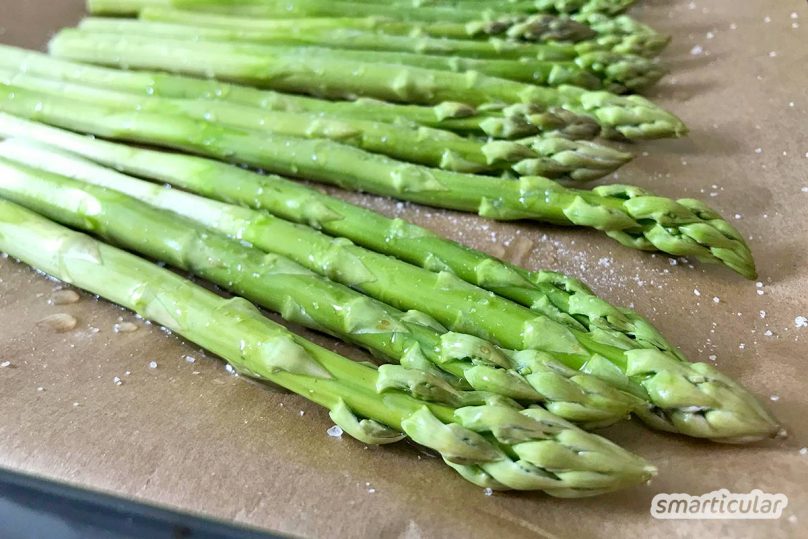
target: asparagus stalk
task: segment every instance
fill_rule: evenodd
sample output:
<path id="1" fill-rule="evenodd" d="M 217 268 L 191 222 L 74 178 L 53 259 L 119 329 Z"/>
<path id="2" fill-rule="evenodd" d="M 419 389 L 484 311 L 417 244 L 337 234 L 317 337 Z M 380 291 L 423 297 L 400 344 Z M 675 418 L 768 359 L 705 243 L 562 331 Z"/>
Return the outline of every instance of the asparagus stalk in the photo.
<path id="1" fill-rule="evenodd" d="M 98 64 L 146 69 L 161 69 L 254 84 L 278 90 L 334 98 L 373 97 L 390 101 L 429 104 L 452 101 L 476 105 L 491 103 L 534 103 L 546 108 L 560 107 L 593 117 L 609 134 L 632 139 L 656 138 L 682 135 L 687 130 L 681 120 L 638 95 L 620 96 L 604 91 L 593 92 L 570 86 L 548 88 L 469 73 L 455 73 L 408 66 L 308 57 L 303 62 L 298 54 L 280 52 L 264 46 L 235 46 L 227 43 L 175 40 L 163 40 L 157 43 L 147 38 L 111 35 L 68 29 L 60 32 L 50 43 L 50 52 L 59 57 Z"/>
<path id="2" fill-rule="evenodd" d="M 472 334 L 511 349 L 540 349 L 548 352 L 568 366 L 599 377 L 641 399 L 645 403 L 634 411 L 645 421 L 656 428 L 727 442 L 749 441 L 776 434 L 779 426 L 746 390 L 708 365 L 683 361 L 678 354 L 660 350 L 651 345 L 646 348 L 631 345 L 629 340 L 609 339 L 609 332 L 576 327 L 553 316 L 548 293 L 543 304 L 535 305 L 537 311 L 549 308 L 550 314 L 533 312 L 469 284 L 444 271 L 433 273 L 328 236 L 306 227 L 296 227 L 279 219 L 267 219 L 268 215 L 200 210 L 201 204 L 161 202 L 160 207 L 170 208 L 221 232 L 248 242 L 266 251 L 286 256 L 311 270 L 341 282 L 400 309 L 420 309 L 455 331 Z M 499 283 L 520 277 L 518 272 L 507 273 L 508 267 L 492 263 L 479 269 L 479 274 Z M 598 316 L 608 316 L 609 306 L 593 297 L 594 301 L 568 301 L 570 315 L 582 304 Z M 327 220 L 329 208 L 311 204 L 306 206 L 314 219 Z M 405 239 L 419 237 L 400 222 L 392 235 Z M 211 171 L 198 164 L 188 174 L 210 178 Z M 3 133 L 23 131 L 3 120 Z M 70 138 L 52 134 L 43 137 L 67 142 Z M 297 207 L 297 200 L 289 200 L 289 207 Z M 70 150 L 83 145 L 71 142 Z M 339 220 L 339 214 L 331 214 L 330 219 Z M 81 170 L 78 166 L 70 165 L 69 170 Z M 52 159 L 31 159 L 48 163 Z M 147 195 L 133 192 L 139 199 Z M 433 267 L 441 261 L 432 258 Z M 504 284 L 506 290 L 518 287 Z M 558 301 L 561 294 L 556 294 L 552 301 Z"/>
<path id="3" fill-rule="evenodd" d="M 615 15 L 624 11 L 634 4 L 636 0 L 506 0 L 498 3 L 497 7 L 513 12 L 526 13 L 540 12 L 557 13 L 595 12 Z M 488 0 L 357 0 L 350 0 L 357 3 L 386 4 L 419 7 L 423 6 L 452 7 L 467 9 L 483 10 L 492 8 L 492 3 Z"/>
<path id="4" fill-rule="evenodd" d="M 621 79 L 624 73 L 618 73 L 615 80 L 608 79 L 602 83 L 599 77 L 587 70 L 588 63 L 582 68 L 574 62 L 546 61 L 527 59 L 479 59 L 394 51 L 354 50 L 339 47 L 340 38 L 319 40 L 309 33 L 300 48 L 281 35 L 275 34 L 268 40 L 256 42 L 241 32 L 235 33 L 226 30 L 214 29 L 176 24 L 106 18 L 90 18 L 82 21 L 79 28 L 87 32 L 159 40 L 170 39 L 227 43 L 237 47 L 246 46 L 262 46 L 254 53 L 273 55 L 298 55 L 307 58 L 316 57 L 325 61 L 355 61 L 360 62 L 405 65 L 434 70 L 457 72 L 475 71 L 488 76 L 544 86 L 574 85 L 590 89 L 600 89 L 605 85 L 610 88 L 616 87 L 622 92 L 627 88 Z M 631 73 L 640 72 L 639 64 L 654 66 L 647 59 L 637 57 L 636 61 L 629 59 L 626 71 Z M 591 53 L 600 56 L 607 53 Z M 372 39 L 374 34 L 368 34 L 368 38 Z"/>
<path id="5" fill-rule="evenodd" d="M 706 261 L 721 262 L 750 279 L 756 275 L 751 254 L 741 235 L 726 221 L 700 201 L 689 199 L 674 200 L 653 195 L 637 187 L 621 185 L 600 186 L 592 190 L 566 188 L 546 178 L 525 176 L 518 181 L 485 177 L 422 167 L 326 140 L 310 140 L 236 129 L 184 117 L 90 104 L 56 95 L 0 84 L 0 110 L 30 119 L 111 138 L 155 144 L 232 162 L 249 164 L 272 172 L 302 177 L 349 188 L 455 210 L 475 212 L 484 217 L 500 220 L 530 219 L 565 225 L 589 226 L 603 231 L 623 245 L 644 250 L 657 250 L 677 256 L 692 256 Z"/>
<path id="6" fill-rule="evenodd" d="M 9 73 L 0 68 L 0 81 L 20 87 L 113 107 L 126 107 L 149 112 L 179 114 L 193 118 L 256 131 L 316 139 L 329 139 L 406 161 L 461 172 L 510 172 L 521 175 L 539 175 L 557 179 L 588 181 L 599 178 L 615 170 L 630 160 L 632 155 L 589 141 L 572 141 L 559 137 L 532 137 L 519 142 L 499 141 L 484 142 L 460 137 L 450 132 L 360 120 L 335 118 L 309 113 L 276 112 L 233 104 L 201 100 L 167 99 L 154 96 L 141 97 L 134 95 L 38 78 L 21 73 Z"/>
<path id="7" fill-rule="evenodd" d="M 590 118 L 555 107 L 544 109 L 536 105 L 519 104 L 495 110 L 488 107 L 483 111 L 464 104 L 445 102 L 432 107 L 388 103 L 367 98 L 338 102 L 280 93 L 196 78 L 159 73 L 132 72 L 80 64 L 54 58 L 41 53 L 0 44 L 0 68 L 55 80 L 74 82 L 141 95 L 155 95 L 171 98 L 184 98 L 223 101 L 269 110 L 325 114 L 337 117 L 430 127 L 474 135 L 485 135 L 496 139 L 524 137 L 544 132 L 571 139 L 589 139 L 599 134 L 599 126 Z"/>
<path id="8" fill-rule="evenodd" d="M 508 50 L 523 50 L 531 52 L 518 55 L 547 60 L 562 60 L 574 57 L 575 49 L 570 43 L 594 39 L 598 34 L 588 26 L 568 19 L 548 15 L 532 17 L 518 26 L 519 34 L 527 36 L 534 42 L 542 42 L 538 45 L 506 41 L 498 37 L 508 38 L 510 30 L 497 23 L 483 21 L 468 24 L 443 22 L 433 23 L 394 20 L 375 17 L 357 17 L 282 19 L 243 17 L 159 7 L 146 7 L 140 11 L 139 17 L 144 20 L 179 23 L 223 29 L 240 29 L 267 34 L 278 32 L 299 34 L 331 32 L 338 30 L 349 30 L 373 33 L 383 40 L 376 46 L 383 47 L 387 44 L 412 44 L 410 39 L 388 40 L 388 36 L 420 36 L 424 52 L 475 52 L 474 56 L 499 57 L 491 55 L 499 48 L 507 58 Z M 483 39 L 488 37 L 496 38 L 491 41 Z M 565 43 L 549 43 L 545 42 L 569 42 Z"/>
<path id="9" fill-rule="evenodd" d="M 88 9 L 92 14 L 133 15 L 148 7 L 170 7 L 214 13 L 242 15 L 257 17 L 298 19 L 316 17 L 351 17 L 358 13 L 397 20 L 405 20 L 442 23 L 448 22 L 461 23 L 484 21 L 496 21 L 502 24 L 521 19 L 534 13 L 560 13 L 551 5 L 536 5 L 534 9 L 526 10 L 524 5 L 504 3 L 499 5 L 488 2 L 484 4 L 434 5 L 417 5 L 413 2 L 374 2 L 347 0 L 328 2 L 321 0 L 296 0 L 292 5 L 281 0 L 240 0 L 236 2 L 220 0 L 87 0 Z M 597 9 L 582 9 L 582 13 L 598 13 Z"/>
<path id="10" fill-rule="evenodd" d="M 225 359 L 246 376 L 275 383 L 329 409 L 331 418 L 348 433 L 366 443 L 390 443 L 402 439 L 401 431 L 413 440 L 440 453 L 444 460 L 465 478 L 478 485 L 499 489 L 542 490 L 554 496 L 576 497 L 587 496 L 635 484 L 651 477 L 656 470 L 639 458 L 600 437 L 585 432 L 539 408 L 517 409 L 498 404 L 452 408 L 414 398 L 404 392 L 379 385 L 387 372 L 359 364 L 305 340 L 263 317 L 251 303 L 238 297 L 227 300 L 149 262 L 51 222 L 10 202 L 0 200 L 0 249 L 39 270 L 101 296 L 165 326 Z"/>
<path id="11" fill-rule="evenodd" d="M 286 320 L 337 336 L 412 369 L 428 372 L 433 390 L 423 387 L 421 397 L 457 406 L 476 404 L 488 393 L 529 403 L 544 402 L 547 409 L 561 417 L 591 427 L 607 426 L 628 416 L 636 400 L 594 377 L 568 368 L 543 352 L 502 350 L 483 340 L 467 334 L 450 333 L 426 315 L 416 311 L 404 313 L 318 275 L 280 255 L 267 256 L 261 251 L 207 232 L 205 226 L 212 220 L 243 220 L 253 217 L 253 211 L 142 182 L 50 148 L 13 141 L 0 142 L 0 155 L 11 161 L 29 164 L 32 168 L 0 162 L 6 178 L 0 180 L 0 192 L 7 198 L 71 226 L 85 229 L 89 226 L 70 201 L 78 197 L 92 196 L 98 213 L 89 230 L 129 249 L 190 271 L 282 315 Z M 140 228 L 158 234 L 162 241 L 131 233 L 134 220 Z M 196 222 L 178 217 L 176 213 L 206 215 Z M 54 173 L 63 172 L 92 186 L 75 182 Z M 468 386 L 479 392 L 457 391 Z M 404 384 L 401 379 L 390 379 L 396 385 Z"/>
<path id="12" fill-rule="evenodd" d="M 231 43 L 235 45 L 252 43 L 273 47 L 268 52 L 296 53 L 340 60 L 353 60 L 374 63 L 388 63 L 455 72 L 475 71 L 490 76 L 545 86 L 574 85 L 589 89 L 605 89 L 617 93 L 642 90 L 653 85 L 664 75 L 664 70 L 656 63 L 642 57 L 603 52 L 588 52 L 566 61 L 555 60 L 547 61 L 531 58 L 467 58 L 462 53 L 455 56 L 435 55 L 424 49 L 424 38 L 406 38 L 351 31 L 345 32 L 302 32 L 298 30 L 284 33 L 253 32 L 242 29 L 226 29 L 170 23 L 100 18 L 86 18 L 79 26 L 82 30 L 111 34 L 173 39 L 202 40 Z M 381 42 L 386 42 L 392 51 L 378 50 Z M 318 47 L 336 47 L 337 51 Z M 306 48 L 292 48 L 302 44 Z"/>

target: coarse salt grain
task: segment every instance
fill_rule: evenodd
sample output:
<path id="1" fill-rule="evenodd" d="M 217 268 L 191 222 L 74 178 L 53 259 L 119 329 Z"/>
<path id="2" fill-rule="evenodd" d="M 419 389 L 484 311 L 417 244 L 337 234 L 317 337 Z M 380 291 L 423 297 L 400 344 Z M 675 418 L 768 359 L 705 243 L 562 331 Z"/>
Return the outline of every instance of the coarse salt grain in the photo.
<path id="1" fill-rule="evenodd" d="M 804 316 L 797 316 L 794 321 L 795 323 L 795 327 L 798 328 L 803 328 L 808 327 L 808 319 Z"/>
<path id="2" fill-rule="evenodd" d="M 12 365 L 10 361 L 2 361 L 4 362 L 0 363 L 0 368 L 6 368 Z"/>
<path id="3" fill-rule="evenodd" d="M 156 369 L 158 366 L 157 362 L 153 360 L 149 362 L 148 367 L 148 368 L 152 369 Z"/>
<path id="4" fill-rule="evenodd" d="M 339 426 L 338 425 L 334 425 L 329 428 L 328 428 L 326 432 L 327 432 L 328 436 L 333 437 L 337 437 L 337 438 L 341 437 L 343 433 L 343 429 Z"/>
<path id="5" fill-rule="evenodd" d="M 485 488 L 483 492 L 485 496 L 489 496 L 489 497 L 493 495 L 493 489 L 488 487 L 486 488 Z"/>
<path id="6" fill-rule="evenodd" d="M 701 295 L 700 291 L 698 289 L 694 289 L 693 291 L 694 295 L 699 296 Z"/>

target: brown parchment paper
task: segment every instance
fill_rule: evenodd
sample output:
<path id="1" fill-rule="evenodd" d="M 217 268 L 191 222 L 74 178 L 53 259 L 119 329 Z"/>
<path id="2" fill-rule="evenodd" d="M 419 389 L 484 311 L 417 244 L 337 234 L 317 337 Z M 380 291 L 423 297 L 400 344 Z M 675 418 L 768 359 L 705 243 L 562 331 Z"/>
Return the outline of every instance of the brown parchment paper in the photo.
<path id="1" fill-rule="evenodd" d="M 719 267 L 685 264 L 624 249 L 598 233 L 528 224 L 494 224 L 475 217 L 404 205 L 382 199 L 342 194 L 392 215 L 400 215 L 482 249 L 533 268 L 548 267 L 580 276 L 608 300 L 634 307 L 654 321 L 693 360 L 711 361 L 758 393 L 790 429 L 789 439 L 747 447 L 729 447 L 653 433 L 632 422 L 611 428 L 604 434 L 655 462 L 660 476 L 648 486 L 587 500 L 559 500 L 536 494 L 498 494 L 488 497 L 433 458 L 406 444 L 380 449 L 325 434 L 331 423 L 323 411 L 291 394 L 276 392 L 228 375 L 222 363 L 120 309 L 83 293 L 78 304 L 48 305 L 56 284 L 10 259 L 0 260 L 0 360 L 12 363 L 0 369 L 0 465 L 88 487 L 289 534 L 313 537 L 761 537 L 805 537 L 808 520 L 808 456 L 799 453 L 808 443 L 806 383 L 808 328 L 796 328 L 795 317 L 808 315 L 808 13 L 804 1 L 642 0 L 633 14 L 676 37 L 664 58 L 673 71 L 652 96 L 682 116 L 693 130 L 688 139 L 636 144 L 637 160 L 619 173 L 619 180 L 647 187 L 665 195 L 702 197 L 736 223 L 749 238 L 761 270 L 759 287 Z M 788 495 L 790 503 L 779 521 L 657 521 L 649 515 L 650 500 L 659 492 L 705 493 L 721 488 L 743 493 L 755 488 Z M 0 41 L 37 48 L 58 28 L 75 23 L 83 13 L 80 0 L 1 0 Z M 42 318 L 61 311 L 78 318 L 76 329 L 60 334 L 36 324 Z M 312 338 L 360 360 L 363 354 L 319 336 Z M 114 333 L 113 326 L 120 318 L 140 326 L 135 333 Z"/>

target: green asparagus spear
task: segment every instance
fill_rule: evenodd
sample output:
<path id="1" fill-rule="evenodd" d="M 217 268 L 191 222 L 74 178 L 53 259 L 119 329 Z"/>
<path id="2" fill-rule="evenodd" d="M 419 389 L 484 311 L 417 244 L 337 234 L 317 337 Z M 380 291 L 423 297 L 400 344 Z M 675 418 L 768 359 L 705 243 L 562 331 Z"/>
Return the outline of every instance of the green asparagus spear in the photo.
<path id="1" fill-rule="evenodd" d="M 454 7 L 479 10 L 491 9 L 493 4 L 500 9 L 506 9 L 511 12 L 518 13 L 532 13 L 536 12 L 555 13 L 593 12 L 611 14 L 618 14 L 624 11 L 634 4 L 636 0 L 505 0 L 495 4 L 488 0 L 351 0 L 351 2 L 377 4 L 387 4 L 417 7 Z"/>
<path id="2" fill-rule="evenodd" d="M 553 136 L 532 137 L 519 142 L 499 141 L 484 142 L 460 137 L 446 131 L 351 119 L 330 118 L 321 114 L 276 112 L 233 104 L 201 100 L 165 99 L 154 96 L 146 97 L 48 80 L 19 73 L 9 73 L 0 68 L 0 81 L 23 88 L 40 91 L 114 107 L 130 107 L 137 110 L 185 115 L 193 118 L 256 131 L 311 138 L 325 138 L 410 162 L 462 172 L 511 172 L 520 175 L 539 175 L 552 178 L 580 181 L 594 180 L 612 172 L 630 160 L 632 155 L 592 142 L 569 140 Z"/>
<path id="3" fill-rule="evenodd" d="M 68 29 L 60 32 L 50 43 L 50 52 L 59 57 L 86 62 L 143 69 L 162 69 L 256 84 L 279 90 L 334 98 L 373 97 L 391 101 L 430 104 L 453 101 L 475 105 L 490 103 L 534 103 L 546 108 L 562 107 L 576 113 L 590 115 L 610 134 L 632 139 L 656 138 L 682 135 L 687 131 L 681 120 L 638 95 L 620 96 L 602 91 L 593 92 L 570 86 L 547 88 L 471 73 L 458 73 L 387 64 L 373 64 L 348 60 L 340 61 L 308 56 L 303 62 L 298 54 L 273 53 L 271 48 L 257 45 L 235 46 L 227 43 L 175 40 L 163 40 L 157 43 L 147 38 L 104 34 Z"/>
<path id="4" fill-rule="evenodd" d="M 188 98 L 221 101 L 278 111 L 326 114 L 339 117 L 437 128 L 472 135 L 486 135 L 495 139 L 525 137 L 541 132 L 547 132 L 570 139 L 590 139 L 600 132 L 599 126 L 590 118 L 555 107 L 546 110 L 536 105 L 519 104 L 496 110 L 486 108 L 485 112 L 463 104 L 447 102 L 431 107 L 387 103 L 367 98 L 338 102 L 280 93 L 208 80 L 158 73 L 124 71 L 75 63 L 50 57 L 41 53 L 0 44 L 0 68 L 55 80 L 75 82 L 142 95 L 154 95 L 171 98 Z"/>
<path id="5" fill-rule="evenodd" d="M 405 313 L 317 275 L 281 255 L 266 256 L 263 252 L 206 232 L 204 225 L 210 218 L 239 221 L 252 216 L 252 211 L 139 181 L 55 150 L 15 141 L 0 142 L 0 155 L 18 163 L 27 163 L 37 170 L 0 161 L 5 177 L 0 180 L 0 194 L 51 218 L 74 227 L 89 227 L 70 201 L 78 197 L 92 197 L 98 210 L 90 228 L 118 245 L 194 273 L 282 315 L 286 320 L 337 336 L 412 369 L 426 371 L 435 381 L 434 395 L 423 391 L 422 399 L 439 399 L 453 405 L 479 404 L 480 397 L 490 393 L 528 403 L 544 402 L 547 409 L 565 419 L 591 427 L 608 425 L 627 417 L 637 401 L 592 376 L 570 369 L 542 352 L 503 350 L 483 340 L 467 334 L 451 333 L 426 315 L 415 311 Z M 197 257 L 187 257 L 188 237 L 204 237 L 204 249 L 195 244 Z M 139 229 L 150 230 L 163 241 L 157 243 L 145 235 L 132 234 L 132 223 L 137 220 Z M 82 184 L 54 174 L 41 174 L 41 170 L 60 172 L 94 185 Z M 176 213 L 206 215 L 199 223 L 178 217 Z M 481 393 L 456 391 L 467 386 Z M 167 211 L 155 210 L 149 204 Z"/>
<path id="6" fill-rule="evenodd" d="M 390 443 L 403 439 L 401 431 L 413 440 L 440 453 L 444 460 L 467 480 L 487 488 L 530 490 L 543 490 L 554 496 L 579 497 L 617 489 L 644 481 L 655 474 L 655 469 L 643 460 L 600 437 L 585 432 L 539 408 L 517 409 L 498 404 L 452 408 L 420 400 L 380 383 L 397 371 L 358 364 L 305 340 L 262 316 L 249 302 L 238 297 L 227 300 L 147 261 L 55 224 L 12 203 L 0 199 L 0 249 L 46 273 L 115 302 L 161 324 L 227 360 L 244 375 L 278 384 L 330 410 L 330 417 L 349 434 L 368 444 Z M 204 239 L 189 237 L 186 256 L 194 256 L 195 245 Z"/>
<path id="7" fill-rule="evenodd" d="M 778 432 L 778 425 L 746 390 L 708 365 L 683 361 L 677 355 L 649 347 L 637 348 L 617 339 L 610 341 L 608 332 L 574 328 L 568 323 L 558 322 L 553 315 L 531 312 L 486 291 L 475 287 L 444 271 L 433 273 L 319 233 L 307 227 L 296 227 L 279 219 L 269 219 L 267 215 L 228 212 L 200 211 L 200 204 L 174 204 L 167 202 L 161 207 L 168 207 L 221 232 L 251 243 L 265 250 L 286 256 L 306 267 L 399 308 L 422 310 L 453 330 L 472 334 L 511 349 L 542 349 L 569 366 L 597 376 L 642 399 L 646 404 L 634 411 L 653 427 L 726 442 L 742 442 L 773 435 Z M 507 267 L 490 264 L 486 268 L 489 279 L 518 278 L 518 272 L 507 274 Z M 607 316 L 608 306 L 594 301 L 578 303 L 602 316 Z M 328 208 L 307 205 L 308 210 L 316 219 L 327 220 Z M 414 237 L 405 225 L 399 223 L 394 233 L 402 238 Z M 3 132 L 19 131 L 3 120 Z M 579 308 L 570 300 L 571 311 Z M 295 200 L 289 201 L 290 207 L 297 207 Z M 339 214 L 331 214 L 333 220 L 339 219 Z M 212 171 L 197 167 L 203 173 Z M 69 138 L 50 135 L 58 139 Z"/>
<path id="8" fill-rule="evenodd" d="M 493 22 L 466 23 L 432 23 L 400 21 L 375 17 L 360 17 L 277 19 L 242 17 L 158 7 L 147 7 L 140 11 L 139 17 L 144 20 L 178 23 L 232 30 L 241 29 L 266 35 L 276 33 L 303 35 L 310 33 L 317 34 L 342 30 L 364 31 L 379 36 L 382 42 L 375 45 L 379 47 L 394 46 L 410 46 L 413 42 L 411 38 L 417 35 L 423 39 L 416 41 L 421 48 L 414 52 L 455 53 L 464 52 L 466 56 L 508 57 L 510 49 L 526 51 L 517 55 L 546 60 L 565 60 L 575 56 L 575 48 L 570 43 L 588 40 L 584 47 L 588 48 L 595 45 L 597 34 L 588 26 L 568 19 L 549 16 L 536 16 L 519 25 L 518 31 L 540 45 L 515 42 L 499 38 L 509 38 L 504 27 Z M 407 37 L 407 39 L 387 40 L 389 36 Z M 497 49 L 503 50 L 503 56 L 495 56 Z M 395 47 L 391 50 L 409 50 Z M 493 37 L 491 41 L 480 38 Z"/>
<path id="9" fill-rule="evenodd" d="M 563 225 L 589 226 L 600 230 L 626 246 L 647 250 L 657 250 L 678 256 L 693 256 L 706 261 L 719 261 L 745 276 L 755 278 L 754 260 L 741 235 L 727 222 L 701 202 L 691 199 L 673 200 L 653 195 L 637 187 L 618 185 L 601 186 L 590 191 L 567 188 L 545 178 L 524 176 L 519 181 L 493 178 L 433 169 L 398 161 L 328 140 L 309 140 L 237 129 L 179 116 L 96 105 L 51 94 L 0 84 L 0 110 L 54 125 L 124 140 L 149 143 L 254 166 L 278 173 L 307 178 L 336 185 L 450 209 L 475 212 L 484 217 L 500 220 L 532 219 Z"/>

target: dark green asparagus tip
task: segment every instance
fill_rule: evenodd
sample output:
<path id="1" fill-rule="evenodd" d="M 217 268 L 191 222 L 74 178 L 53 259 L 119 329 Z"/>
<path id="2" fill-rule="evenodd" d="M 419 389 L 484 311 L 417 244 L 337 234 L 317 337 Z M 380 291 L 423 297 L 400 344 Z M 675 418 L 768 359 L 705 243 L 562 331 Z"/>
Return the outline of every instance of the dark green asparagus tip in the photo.
<path id="1" fill-rule="evenodd" d="M 580 56 L 575 60 L 576 64 L 590 72 L 599 76 L 606 88 L 615 93 L 635 92 L 648 88 L 660 80 L 666 72 L 665 68 L 655 62 L 643 57 L 634 55 L 625 55 L 607 52 L 592 52 Z"/>
<path id="2" fill-rule="evenodd" d="M 563 41 L 576 42 L 592 38 L 597 34 L 588 26 L 570 19 L 541 14 L 528 17 L 522 21 L 512 24 L 506 33 L 509 38 L 530 41 Z"/>

